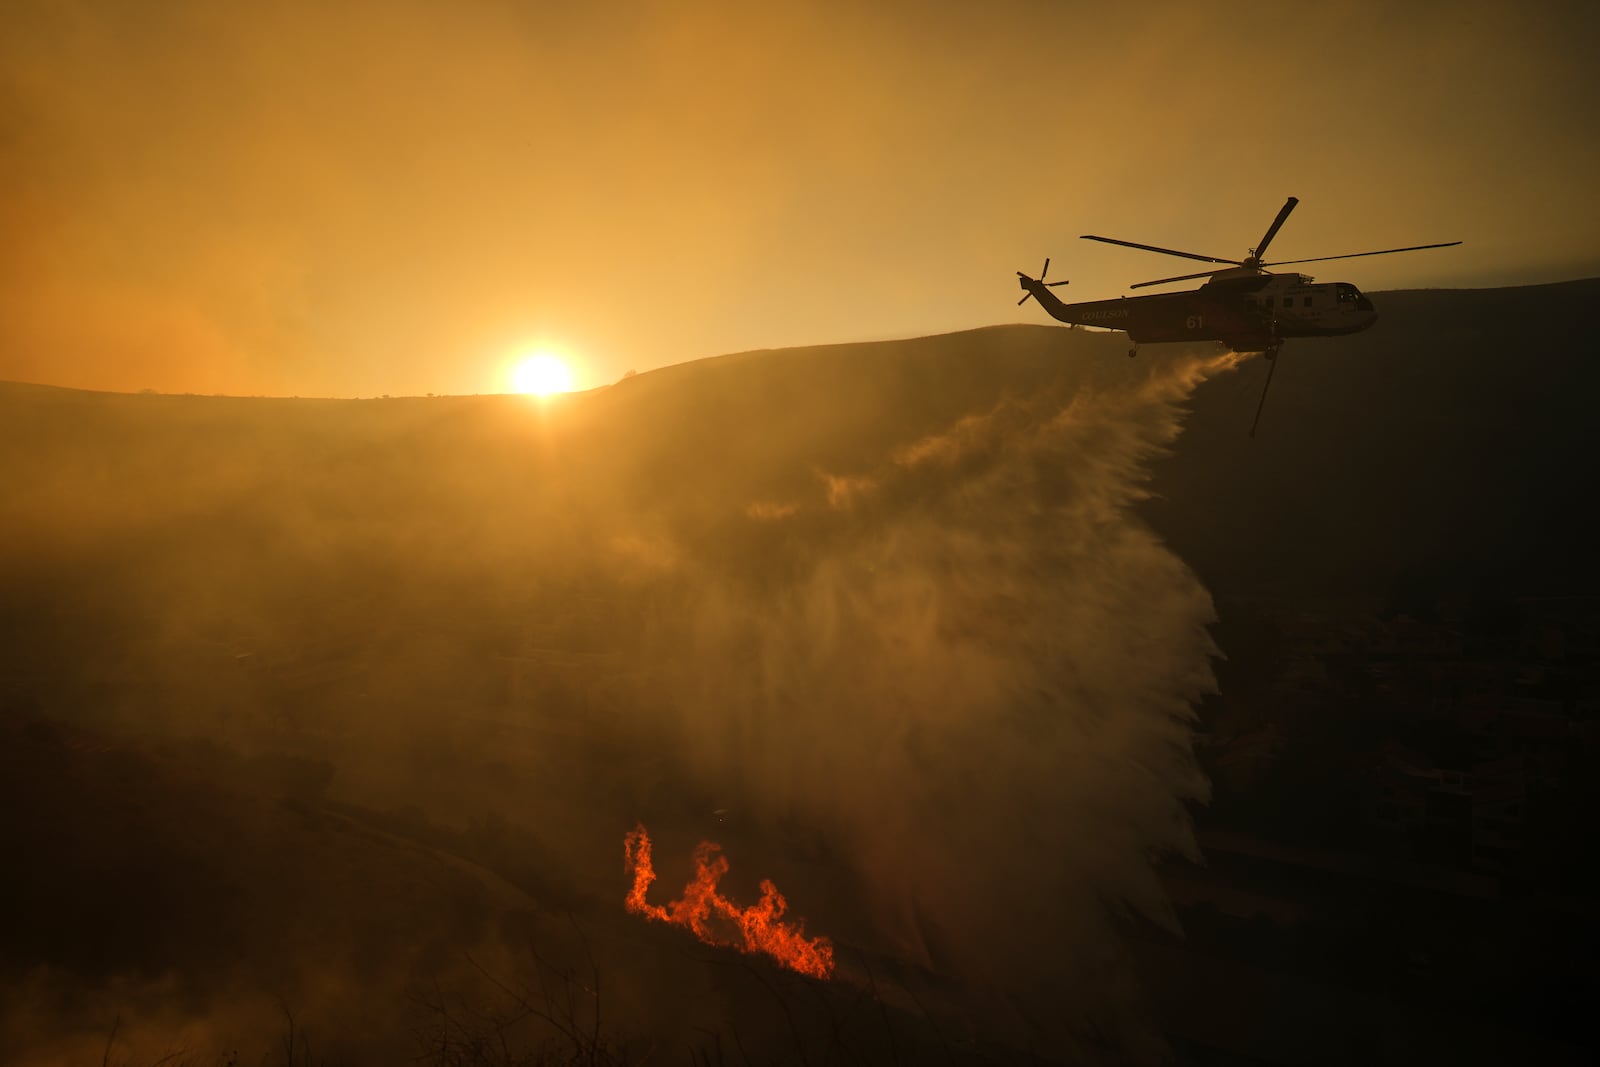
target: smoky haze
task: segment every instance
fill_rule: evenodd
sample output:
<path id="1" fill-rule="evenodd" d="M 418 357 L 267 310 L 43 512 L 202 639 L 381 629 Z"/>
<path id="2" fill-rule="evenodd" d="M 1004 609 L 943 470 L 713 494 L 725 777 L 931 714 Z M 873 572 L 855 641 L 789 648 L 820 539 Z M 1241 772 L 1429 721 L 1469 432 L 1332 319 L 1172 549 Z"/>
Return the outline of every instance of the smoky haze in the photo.
<path id="1" fill-rule="evenodd" d="M 760 561 L 761 573 L 726 576 L 728 555 L 698 559 L 689 571 L 688 605 L 673 603 L 664 641 L 676 670 L 672 691 L 691 752 L 748 804 L 832 828 L 868 879 L 878 933 L 916 961 L 999 984 L 1091 966 L 1105 950 L 1105 901 L 1159 920 L 1167 913 L 1148 861 L 1153 854 L 1191 850 L 1183 804 L 1206 795 L 1188 744 L 1191 705 L 1210 685 L 1210 600 L 1191 573 L 1131 513 L 1148 461 L 1177 434 L 1177 403 L 1197 379 L 1229 362 L 1191 358 L 1130 371 L 1118 381 L 1079 371 L 1029 397 L 1015 397 L 894 450 L 861 469 L 824 473 L 807 497 L 753 511 L 761 552 L 733 558 L 735 567 Z M 1041 940 L 1074 957 L 1036 951 Z M 770 581 L 774 561 L 788 580 Z"/>
<path id="2" fill-rule="evenodd" d="M 345 1004 L 352 974 L 374 1002 L 402 1002 L 401 975 L 425 963 L 448 972 L 451 944 L 511 960 L 499 914 L 522 908 L 547 935 L 563 908 L 581 918 L 632 1013 L 618 1027 L 688 1026 L 668 1008 L 688 993 L 655 987 L 622 911 L 621 834 L 642 819 L 657 838 L 658 894 L 682 885 L 690 846 L 707 835 L 722 840 L 734 865 L 729 891 L 752 899 L 755 878 L 773 876 L 812 930 L 837 939 L 851 984 L 868 982 L 854 958 L 908 983 L 940 981 L 1017 997 L 996 1033 L 1144 1056 L 1155 1047 L 1121 956 L 1120 915 L 1171 921 L 1152 863 L 1164 853 L 1193 854 L 1186 805 L 1207 795 L 1190 748 L 1192 704 L 1212 685 L 1211 600 L 1195 577 L 1133 513 L 1151 464 L 1178 436 L 1187 392 L 1236 358 L 1183 353 L 1129 362 L 1115 336 L 1014 326 L 910 342 L 743 354 L 637 376 L 606 390 L 547 401 L 495 398 L 344 402 L 127 396 L 8 386 L 5 580 L 11 717 L 88 733 L 38 742 L 67 766 L 150 749 L 155 769 L 84 776 L 83 795 L 122 805 L 119 788 L 165 797 L 197 775 L 223 778 L 226 795 L 287 797 L 298 814 L 288 830 L 254 800 L 210 804 L 196 827 L 135 816 L 121 836 L 183 859 L 184 878 L 218 888 L 207 910 L 141 895 L 146 927 L 170 932 L 109 954 L 63 949 L 90 936 L 50 901 L 107 870 L 53 839 L 102 833 L 63 798 L 56 838 L 27 831 L 39 860 L 16 908 L 43 917 L 11 964 L 77 968 L 86 981 L 171 971 L 182 984 L 224 967 L 239 998 L 208 1007 L 212 1021 L 270 1017 L 222 947 L 190 951 L 222 930 L 312 1004 Z M 386 834 L 472 857 L 477 875 L 454 873 L 442 905 L 427 905 L 393 859 L 362 859 Z M 414 908 L 413 929 L 388 946 L 368 915 L 353 951 L 310 948 L 308 927 L 341 944 L 339 915 L 371 894 L 372 913 Z M 335 865 L 335 882 L 293 825 L 340 833 L 352 822 L 378 835 Z M 238 890 L 264 854 L 306 861 L 282 897 Z M 13 1031 L 71 1027 L 46 1013 Z"/>
<path id="3" fill-rule="evenodd" d="M 1127 7 L 1016 0 L 996 5 L 645 3 L 605 12 L 492 0 L 447 10 L 414 0 L 220 10 L 213 3 L 16 2 L 0 16 L 0 378 L 105 390 L 323 396 L 486 392 L 505 388 L 504 363 L 530 345 L 567 349 L 585 386 L 712 352 L 946 332 L 996 320 L 996 294 L 1049 254 L 1080 298 L 1114 297 L 1130 283 L 1177 272 L 1150 253 L 1083 244 L 1076 235 L 1098 233 L 1238 259 L 1288 194 L 1303 204 L 1273 248 L 1287 260 L 1461 239 L 1461 248 L 1330 264 L 1320 273 L 1364 288 L 1547 281 L 1600 273 L 1600 221 L 1583 204 L 1599 159 L 1593 139 L 1572 134 L 1593 126 L 1595 10 L 1584 3 L 1353 4 L 1303 21 L 1268 3 L 1235 3 L 1222 13 L 1168 0 Z"/>

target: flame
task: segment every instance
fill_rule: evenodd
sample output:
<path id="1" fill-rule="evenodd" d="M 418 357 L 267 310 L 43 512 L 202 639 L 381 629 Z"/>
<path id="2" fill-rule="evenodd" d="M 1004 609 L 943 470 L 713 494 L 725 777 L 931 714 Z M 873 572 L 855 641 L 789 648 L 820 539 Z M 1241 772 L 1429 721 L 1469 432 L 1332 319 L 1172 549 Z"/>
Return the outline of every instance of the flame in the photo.
<path id="1" fill-rule="evenodd" d="M 682 898 L 664 907 L 648 903 L 645 897 L 656 877 L 651 858 L 651 842 L 642 823 L 624 837 L 625 869 L 633 872 L 633 883 L 625 899 L 626 910 L 650 919 L 686 927 L 707 944 L 732 946 L 745 953 L 764 953 L 790 969 L 816 978 L 829 979 L 834 972 L 833 945 L 827 937 L 806 938 L 803 919 L 788 923 L 782 918 L 788 907 L 786 899 L 769 879 L 760 881 L 761 901 L 747 908 L 740 908 L 718 892 L 718 883 L 730 867 L 718 844 L 703 840 L 694 851 L 696 878 L 686 887 Z"/>

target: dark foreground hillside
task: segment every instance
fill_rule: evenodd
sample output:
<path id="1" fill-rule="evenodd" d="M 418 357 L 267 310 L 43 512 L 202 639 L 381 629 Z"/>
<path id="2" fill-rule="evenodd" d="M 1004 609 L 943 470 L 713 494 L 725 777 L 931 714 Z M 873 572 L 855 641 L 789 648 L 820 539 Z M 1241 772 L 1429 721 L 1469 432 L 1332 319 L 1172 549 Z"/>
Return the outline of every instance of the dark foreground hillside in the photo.
<path id="1" fill-rule="evenodd" d="M 1287 344 L 1256 439 L 1246 436 L 1267 368 L 1260 360 L 1199 387 L 1181 449 L 1157 466 L 1151 518 L 1218 594 L 1249 594 L 1276 588 L 1302 593 L 1392 593 L 1398 586 L 1478 581 L 1534 593 L 1600 593 L 1600 559 L 1592 550 L 1600 530 L 1592 489 L 1600 472 L 1592 405 L 1600 385 L 1600 340 L 1587 320 L 1600 295 L 1600 279 L 1524 288 L 1374 293 L 1380 319 L 1369 331 L 1345 338 Z"/>
<path id="2" fill-rule="evenodd" d="M 634 1060 L 886 1058 L 1001 1058 L 1047 1042 L 1052 1059 L 1156 1046 L 1133 995 L 1095 993 L 1096 975 L 1129 973 L 1101 893 L 1159 914 L 1148 851 L 1184 846 L 1180 806 L 1198 788 L 1177 717 L 1205 672 L 1204 595 L 1133 526 L 1074 530 L 1171 431 L 1165 391 L 1144 400 L 1148 421 L 1111 435 L 1050 420 L 1080 390 L 1137 390 L 1166 372 L 1097 358 L 1111 339 L 1024 327 L 902 343 L 725 357 L 632 378 L 609 389 L 543 403 L 512 397 L 321 401 L 106 395 L 8 385 L 1 440 L 5 713 L 19 772 L 7 779 L 5 847 L 29 858 L 29 876 L 7 886 L 8 1035 L 69 1059 L 102 1050 L 113 1020 L 131 1063 L 184 1036 L 199 1063 L 219 1045 L 277 1047 L 290 1012 L 318 1055 L 385 1061 L 401 1046 L 438 1062 L 495 1062 L 471 1048 L 523 1008 L 495 982 L 523 991 L 538 1010 L 508 1036 L 512 1050 L 579 1059 L 598 1049 Z M 1144 745 L 1173 767 L 1111 821 L 1097 876 L 1061 891 L 1074 850 L 1020 840 L 969 870 L 976 846 L 1059 786 L 1033 748 L 1058 750 L 1074 718 L 1056 714 L 1055 619 L 1093 583 L 1049 578 L 1104 569 L 1108 552 L 1125 575 L 1102 596 L 1172 595 L 1173 662 L 1157 696 L 1129 695 L 1131 722 L 1081 746 L 1092 767 Z M 840 977 L 821 986 L 623 913 L 622 836 L 641 820 L 656 838 L 659 904 L 681 891 L 697 840 L 720 840 L 734 866 L 725 892 L 749 904 L 771 876 L 812 930 L 836 939 Z M 1129 788 L 1103 769 L 1076 779 L 1078 820 Z M 1130 631 L 1084 655 L 1126 657 L 1161 631 Z M 1104 455 L 1056 477 L 1074 433 Z M 1079 990 L 1069 1016 L 1039 1013 L 1052 985 Z M 1081 964 L 1064 972 L 1034 942 L 1073 942 Z"/>
<path id="3" fill-rule="evenodd" d="M 1202 750 L 1214 797 L 1198 816 L 1207 865 L 1168 870 L 1187 933 L 1188 965 L 1164 955 L 1149 974 L 1186 974 L 1163 994 L 1171 1018 L 1194 1035 L 1252 1034 L 1236 1047 L 1269 1062 L 1541 1061 L 1593 1045 L 1583 1006 L 1598 994 L 1590 965 L 1600 947 L 1594 908 L 1600 877 L 1591 829 L 1600 815 L 1600 580 L 1594 548 L 1600 534 L 1593 494 L 1600 454 L 1591 405 L 1600 377 L 1587 311 L 1600 297 L 1600 281 L 1517 289 L 1379 293 L 1379 324 L 1351 338 L 1286 346 L 1257 439 L 1245 436 L 1266 369 L 1259 361 L 1199 386 L 1181 447 L 1157 465 L 1147 515 L 1217 597 L 1220 692 L 1202 705 Z M 1319 1052 L 1310 1043 L 1333 1028 L 1349 1043 Z"/>
<path id="4" fill-rule="evenodd" d="M 1379 295 L 1380 325 L 1351 339 L 1289 346 L 1257 440 L 1245 438 L 1264 364 L 1156 348 L 1129 362 L 1119 335 L 1018 325 L 895 343 L 750 353 L 667 368 L 582 395 L 333 401 L 115 395 L 0 385 L 0 697 L 6 766 L 0 845 L 25 871 L 0 889 L 4 1039 L 43 1062 L 94 1059 L 120 1015 L 112 1061 L 151 1063 L 179 1043 L 192 1063 L 281 1059 L 289 1026 L 317 1060 L 437 1062 L 873 1062 L 1415 1062 L 1417 1048 L 1449 1049 L 1464 1062 L 1558 1061 L 1578 1048 L 1594 888 L 1585 863 L 1595 681 L 1591 432 L 1581 406 L 1596 373 L 1580 318 L 1598 286 Z M 623 913 L 622 835 L 642 820 L 656 840 L 657 904 L 680 891 L 701 838 L 726 846 L 728 893 L 747 904 L 770 876 L 811 931 L 834 939 L 839 975 L 821 984 Z"/>

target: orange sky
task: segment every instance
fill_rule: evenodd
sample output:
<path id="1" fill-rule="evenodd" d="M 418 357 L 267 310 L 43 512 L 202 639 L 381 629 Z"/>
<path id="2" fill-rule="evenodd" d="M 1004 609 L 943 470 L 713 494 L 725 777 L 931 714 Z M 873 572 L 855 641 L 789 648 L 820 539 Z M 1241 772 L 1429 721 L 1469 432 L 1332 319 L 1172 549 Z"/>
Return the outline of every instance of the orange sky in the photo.
<path id="1" fill-rule="evenodd" d="M 605 383 L 634 370 L 735 350 L 924 334 L 1044 316 L 1014 306 L 1016 269 L 1036 270 L 1047 254 L 1069 300 L 1113 296 L 1132 282 L 1183 272 L 1186 262 L 1077 240 L 1090 231 L 1221 256 L 1242 256 L 1289 194 L 1303 201 L 1272 247 L 1284 259 L 1459 239 L 1463 247 L 1311 267 L 1364 288 L 1515 284 L 1600 274 L 1600 212 L 1592 204 L 1600 130 L 1600 19 L 1583 3 L 1280 4 L 1000 2 L 626 3 L 589 11 L 574 3 L 385 1 L 256 4 L 8 1 L 0 23 L 0 378 L 104 389 L 352 396 L 497 391 L 509 356 L 541 343 L 572 354 L 581 386 Z"/>

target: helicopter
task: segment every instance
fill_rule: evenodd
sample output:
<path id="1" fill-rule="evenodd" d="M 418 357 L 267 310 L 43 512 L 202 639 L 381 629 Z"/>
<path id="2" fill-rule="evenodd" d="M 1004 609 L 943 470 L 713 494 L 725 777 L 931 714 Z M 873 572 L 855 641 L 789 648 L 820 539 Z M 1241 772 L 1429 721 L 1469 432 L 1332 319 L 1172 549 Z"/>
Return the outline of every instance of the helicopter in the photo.
<path id="1" fill-rule="evenodd" d="M 1261 352 L 1271 363 L 1250 433 L 1253 438 L 1284 340 L 1291 338 L 1341 336 L 1370 328 L 1378 316 L 1372 302 L 1349 282 L 1316 283 L 1312 277 L 1295 272 L 1275 273 L 1265 268 L 1461 245 L 1456 241 L 1322 257 L 1265 262 L 1266 250 L 1299 201 L 1290 195 L 1258 244 L 1242 259 L 1215 257 L 1096 235 L 1081 235 L 1084 239 L 1227 266 L 1218 269 L 1136 283 L 1131 290 L 1207 277 L 1198 290 L 1065 304 L 1049 290 L 1068 281 L 1046 282 L 1049 258 L 1037 279 L 1017 271 L 1024 294 L 1018 305 L 1034 297 L 1052 317 L 1067 323 L 1126 331 L 1132 344 L 1127 355 L 1136 357 L 1139 344 L 1212 340 L 1238 352 Z"/>

